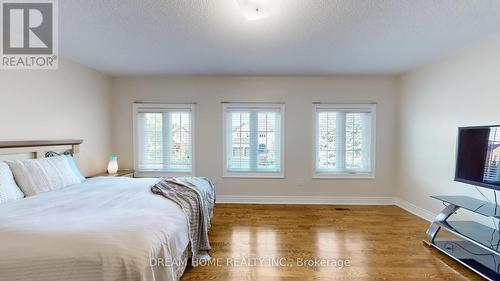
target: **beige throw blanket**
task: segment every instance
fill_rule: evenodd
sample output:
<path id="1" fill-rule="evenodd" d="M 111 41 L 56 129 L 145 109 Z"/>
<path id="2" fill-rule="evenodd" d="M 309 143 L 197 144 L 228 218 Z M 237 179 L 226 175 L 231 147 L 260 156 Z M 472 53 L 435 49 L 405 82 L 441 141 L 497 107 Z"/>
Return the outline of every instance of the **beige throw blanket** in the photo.
<path id="1" fill-rule="evenodd" d="M 156 194 L 160 195 L 176 203 L 180 206 L 187 218 L 189 227 L 189 236 L 192 255 L 192 266 L 198 266 L 201 261 L 211 259 L 207 252 L 211 249 L 208 236 L 208 232 L 210 228 L 210 223 L 213 213 L 213 208 L 215 201 L 215 194 L 214 187 L 208 179 L 201 179 L 209 183 L 207 184 L 200 184 L 200 178 L 164 178 L 151 187 L 151 191 Z"/>

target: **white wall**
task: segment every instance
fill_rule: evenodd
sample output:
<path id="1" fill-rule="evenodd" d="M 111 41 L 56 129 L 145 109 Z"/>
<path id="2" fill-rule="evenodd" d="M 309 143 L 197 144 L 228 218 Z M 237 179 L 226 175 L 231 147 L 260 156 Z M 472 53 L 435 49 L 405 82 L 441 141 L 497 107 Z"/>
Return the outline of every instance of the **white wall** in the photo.
<path id="1" fill-rule="evenodd" d="M 400 86 L 399 107 L 398 176 L 397 196 L 421 208 L 435 213 L 443 207 L 438 201 L 429 198 L 430 195 L 442 194 L 446 195 L 461 194 L 475 196 L 481 199 L 481 196 L 473 187 L 453 181 L 454 173 L 457 127 L 462 126 L 500 124 L 500 39 L 489 41 L 477 47 L 408 73 L 401 77 Z M 481 189 L 488 196 L 492 196 L 492 190 Z"/>
<path id="2" fill-rule="evenodd" d="M 71 62 L 65 61 L 60 61 L 58 70 L 33 70 L 29 71 L 9 70 L 0 71 L 0 121 L 0 140 L 32 140 L 83 139 L 79 164 L 82 171 L 86 176 L 105 171 L 110 151 L 110 95 L 111 79 L 95 71 Z"/>
<path id="3" fill-rule="evenodd" d="M 83 138 L 80 166 L 86 175 L 91 175 L 105 170 L 107 159 L 111 152 L 118 153 L 121 167 L 133 167 L 132 126 L 132 103 L 136 101 L 149 102 L 196 102 L 196 175 L 209 177 L 217 181 L 219 195 L 249 196 L 390 197 L 396 196 L 418 207 L 435 213 L 443 206 L 428 196 L 435 194 L 464 194 L 481 197 L 471 186 L 453 182 L 457 126 L 500 124 L 500 40 L 492 40 L 477 47 L 407 73 L 398 79 L 386 76 L 284 77 L 191 77 L 111 78 L 72 62 L 61 61 L 59 71 L 0 71 L 0 140 L 58 139 Z M 377 102 L 377 159 L 375 180 L 311 180 L 312 124 L 311 105 L 313 101 L 347 103 Z M 286 102 L 285 179 L 222 179 L 222 110 L 221 101 Z M 492 191 L 482 190 L 488 196 L 492 196 Z"/>
<path id="4" fill-rule="evenodd" d="M 112 94 L 113 144 L 122 167 L 133 167 L 132 116 L 132 105 L 134 101 L 171 103 L 196 102 L 195 137 L 196 161 L 196 175 L 206 176 L 216 180 L 219 195 L 288 196 L 321 196 L 392 197 L 394 193 L 396 139 L 395 134 L 395 98 L 396 91 L 394 78 L 378 76 L 341 76 L 335 77 L 214 77 L 127 78 L 114 79 Z M 311 180 L 312 152 L 312 103 L 316 101 L 337 103 L 360 103 L 377 102 L 377 149 L 376 180 Z M 286 102 L 285 124 L 285 179 L 222 179 L 222 101 Z"/>

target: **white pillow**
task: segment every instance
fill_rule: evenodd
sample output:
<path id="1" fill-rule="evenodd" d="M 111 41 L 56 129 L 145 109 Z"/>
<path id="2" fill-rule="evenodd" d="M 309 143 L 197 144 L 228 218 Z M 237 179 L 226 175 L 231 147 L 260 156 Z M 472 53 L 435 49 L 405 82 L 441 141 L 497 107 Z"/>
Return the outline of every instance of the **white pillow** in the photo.
<path id="1" fill-rule="evenodd" d="M 80 181 L 73 172 L 69 164 L 66 156 L 48 157 L 47 158 L 28 160 L 6 161 L 12 172 L 17 183 L 26 196 L 32 196 L 44 192 L 46 192 L 58 189 L 71 185 L 80 183 Z"/>
<path id="2" fill-rule="evenodd" d="M 24 195 L 17 185 L 14 180 L 13 175 L 7 164 L 2 162 L 0 165 L 0 204 L 20 199 L 24 197 Z"/>

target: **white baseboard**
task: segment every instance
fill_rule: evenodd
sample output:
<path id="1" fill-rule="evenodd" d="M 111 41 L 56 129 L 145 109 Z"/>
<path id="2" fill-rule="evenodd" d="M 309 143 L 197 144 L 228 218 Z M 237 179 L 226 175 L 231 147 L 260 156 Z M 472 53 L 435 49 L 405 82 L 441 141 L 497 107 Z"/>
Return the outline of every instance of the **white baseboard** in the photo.
<path id="1" fill-rule="evenodd" d="M 433 221 L 436 215 L 431 212 L 427 210 L 417 206 L 407 201 L 400 198 L 394 198 L 395 205 L 411 213 L 424 219 L 428 221 Z"/>
<path id="2" fill-rule="evenodd" d="M 241 196 L 219 195 L 217 198 L 217 203 L 253 204 L 312 204 L 335 205 L 393 205 L 395 200 L 391 197 L 336 197 L 314 196 Z"/>
<path id="3" fill-rule="evenodd" d="M 217 203 L 248 204 L 309 204 L 332 205 L 395 205 L 407 211 L 428 221 L 432 221 L 436 215 L 429 211 L 419 207 L 407 201 L 400 198 L 384 197 L 336 197 L 314 196 L 243 196 L 219 195 L 217 198 Z"/>

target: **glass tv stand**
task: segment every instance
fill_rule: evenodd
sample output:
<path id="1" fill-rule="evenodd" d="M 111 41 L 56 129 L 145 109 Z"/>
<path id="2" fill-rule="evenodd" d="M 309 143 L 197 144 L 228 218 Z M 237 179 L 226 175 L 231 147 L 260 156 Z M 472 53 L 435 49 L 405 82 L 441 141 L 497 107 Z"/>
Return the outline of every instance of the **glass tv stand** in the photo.
<path id="1" fill-rule="evenodd" d="M 446 203 L 447 205 L 435 218 L 428 230 L 424 242 L 430 246 L 432 246 L 449 256 L 488 280 L 500 280 L 500 234 L 497 228 L 492 228 L 473 221 L 448 221 L 448 218 L 459 209 L 465 209 L 488 218 L 493 218 L 498 225 L 500 218 L 500 206 L 492 203 L 465 196 L 430 196 L 433 198 Z M 442 228 L 454 235 L 438 235 L 438 233 Z"/>

